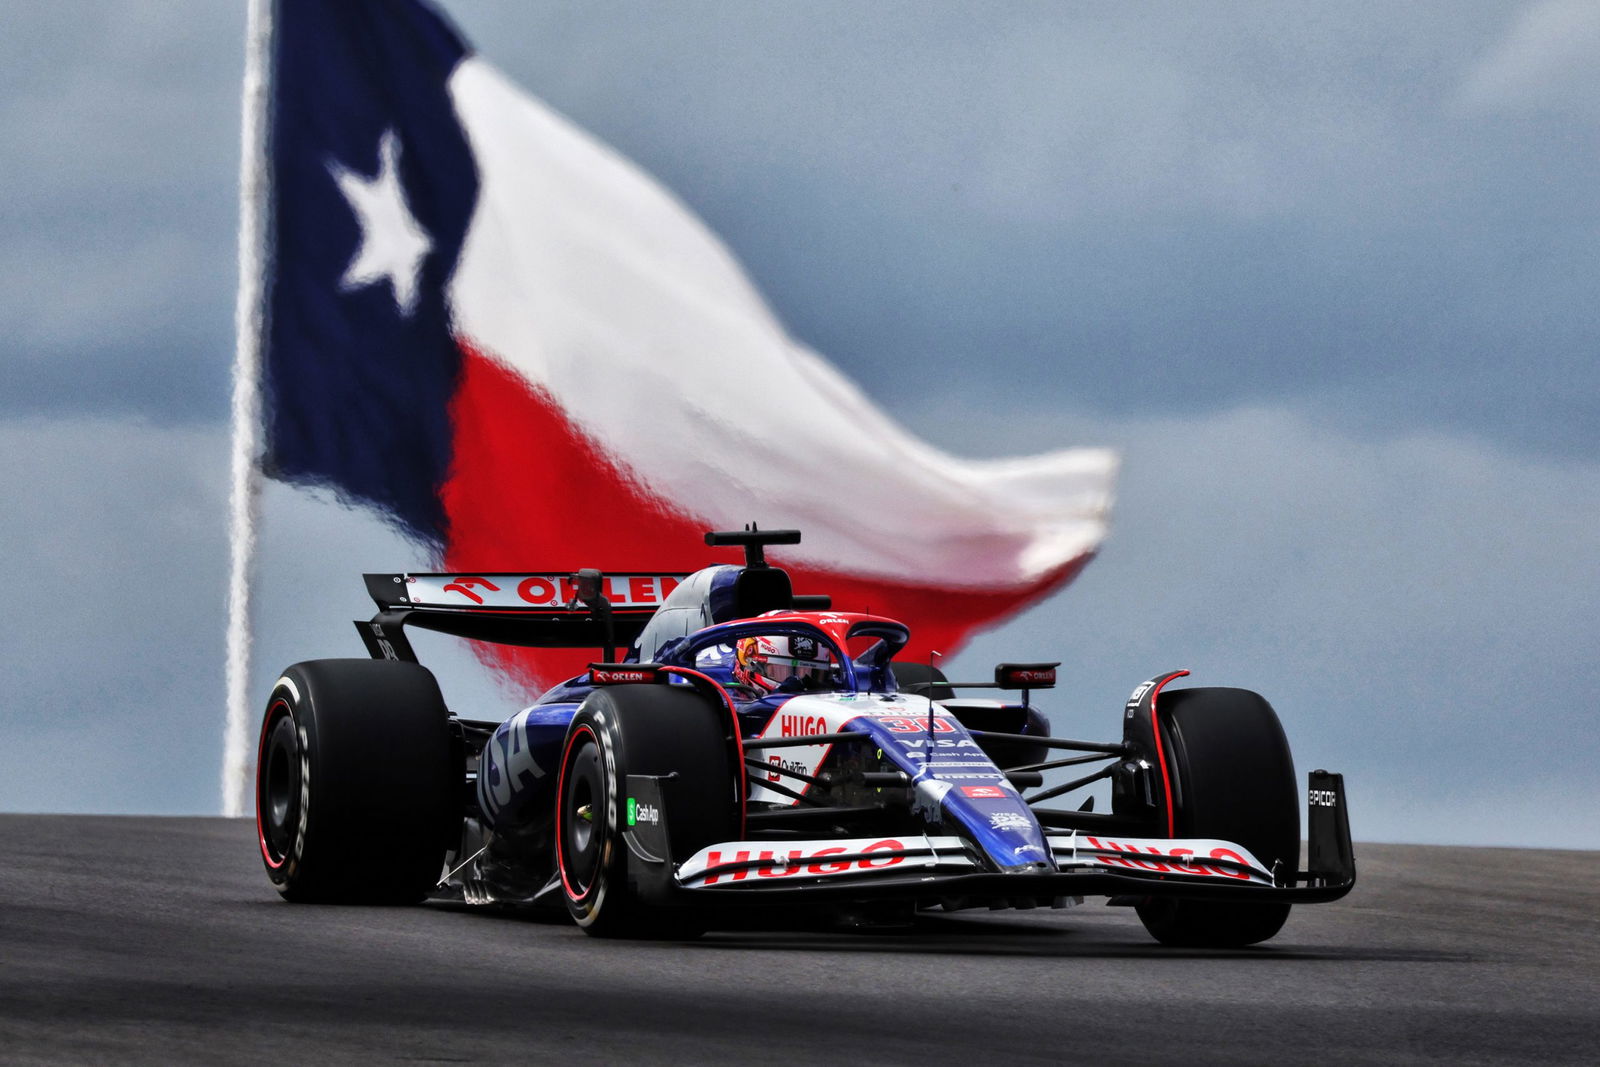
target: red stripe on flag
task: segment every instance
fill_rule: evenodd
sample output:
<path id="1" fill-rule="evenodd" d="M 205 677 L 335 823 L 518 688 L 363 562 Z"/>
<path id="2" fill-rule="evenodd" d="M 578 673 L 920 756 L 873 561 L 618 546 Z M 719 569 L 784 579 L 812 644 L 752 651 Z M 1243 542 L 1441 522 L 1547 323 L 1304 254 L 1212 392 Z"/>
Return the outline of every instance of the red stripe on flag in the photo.
<path id="1" fill-rule="evenodd" d="M 727 554 L 704 546 L 705 521 L 671 509 L 612 462 L 591 438 L 570 421 L 557 401 L 502 363 L 460 341 L 463 359 L 458 388 L 449 408 L 455 434 L 452 470 L 440 493 L 448 521 L 445 567 L 451 572 L 592 566 L 611 571 L 694 570 Z"/>
<path id="2" fill-rule="evenodd" d="M 704 531 L 761 519 L 761 514 L 712 521 L 680 511 L 639 483 L 569 419 L 556 400 L 501 363 L 461 341 L 463 361 L 458 388 L 449 408 L 454 428 L 454 461 L 440 494 L 449 523 L 443 569 L 452 572 L 514 571 L 532 568 L 592 567 L 617 571 L 691 571 L 714 562 L 739 562 L 739 552 L 705 546 Z M 790 571 L 797 594 L 829 594 L 836 610 L 868 612 L 897 619 L 912 627 L 912 643 L 901 656 L 924 659 L 930 648 L 952 655 L 973 632 L 992 624 L 1072 579 L 1089 559 L 1086 553 L 1023 587 L 990 590 L 948 589 L 932 574 L 926 586 L 852 575 L 810 566 L 790 566 L 775 548 L 772 560 Z M 481 645 L 479 656 L 534 690 L 581 672 L 594 657 L 594 650 L 528 649 Z"/>

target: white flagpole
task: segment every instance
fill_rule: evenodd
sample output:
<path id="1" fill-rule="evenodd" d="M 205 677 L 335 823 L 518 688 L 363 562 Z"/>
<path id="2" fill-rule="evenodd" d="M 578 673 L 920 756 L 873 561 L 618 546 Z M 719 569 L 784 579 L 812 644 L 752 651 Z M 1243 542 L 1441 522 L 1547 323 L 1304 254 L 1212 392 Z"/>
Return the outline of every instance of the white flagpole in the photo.
<path id="1" fill-rule="evenodd" d="M 269 86 L 273 37 L 273 0 L 249 0 L 246 25 L 246 53 L 242 97 L 242 141 L 240 186 L 239 283 L 236 311 L 236 357 L 233 371 L 230 536 L 231 559 L 228 592 L 228 624 L 226 642 L 226 717 L 221 778 L 222 812 L 231 818 L 246 814 L 250 773 L 249 726 L 251 717 L 250 670 L 251 649 L 250 594 L 258 514 L 257 458 L 261 448 L 261 358 L 266 319 L 266 272 L 269 266 L 268 232 L 269 193 L 268 146 Z"/>

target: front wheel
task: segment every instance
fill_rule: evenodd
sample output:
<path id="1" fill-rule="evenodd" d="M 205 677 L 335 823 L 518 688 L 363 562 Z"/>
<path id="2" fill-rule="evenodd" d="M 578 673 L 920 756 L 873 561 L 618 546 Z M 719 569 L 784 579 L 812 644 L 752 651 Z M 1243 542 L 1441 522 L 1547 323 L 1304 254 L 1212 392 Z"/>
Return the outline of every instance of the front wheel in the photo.
<path id="1" fill-rule="evenodd" d="M 1217 838 L 1242 845 L 1271 870 L 1278 863 L 1291 872 L 1297 869 L 1299 856 L 1299 802 L 1290 750 L 1278 718 L 1268 702 L 1252 691 L 1228 688 L 1198 688 L 1162 692 L 1156 711 L 1171 780 L 1175 837 Z M 1277 902 L 1240 902 L 1151 897 L 1139 904 L 1136 911 L 1149 933 L 1165 945 L 1189 947 L 1238 947 L 1262 942 L 1276 935 L 1288 919 L 1290 904 Z"/>
<path id="2" fill-rule="evenodd" d="M 703 918 L 690 908 L 665 906 L 643 900 L 629 878 L 629 848 L 624 838 L 628 808 L 627 777 L 633 775 L 661 777 L 673 862 L 678 864 L 709 844 L 734 838 L 738 831 L 738 779 L 730 758 L 728 713 L 692 690 L 661 685 L 629 685 L 594 690 L 575 714 L 564 744 L 557 790 L 556 836 L 558 869 L 569 914 L 588 933 L 595 936 L 688 937 L 703 931 Z"/>

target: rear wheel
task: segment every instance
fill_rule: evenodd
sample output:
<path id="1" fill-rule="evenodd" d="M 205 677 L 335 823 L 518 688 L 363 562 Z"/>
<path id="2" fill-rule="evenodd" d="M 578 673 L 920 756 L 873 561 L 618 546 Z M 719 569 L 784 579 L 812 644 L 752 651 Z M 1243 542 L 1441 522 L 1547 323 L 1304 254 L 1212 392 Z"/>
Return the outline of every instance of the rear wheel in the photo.
<path id="1" fill-rule="evenodd" d="M 915 692 L 932 700 L 946 700 L 954 698 L 954 691 L 948 684 L 948 679 L 940 669 L 929 664 L 912 661 L 895 661 L 892 667 L 895 679 L 900 690 L 904 691 L 915 685 L 926 685 L 928 688 L 919 688 Z"/>
<path id="2" fill-rule="evenodd" d="M 1277 716 L 1265 699 L 1245 689 L 1198 688 L 1162 692 L 1157 711 L 1173 792 L 1174 832 L 1177 837 L 1216 838 L 1240 844 L 1271 870 L 1280 862 L 1287 871 L 1297 870 L 1299 854 L 1299 805 L 1291 753 Z M 1192 947 L 1237 947 L 1265 941 L 1278 933 L 1288 917 L 1290 905 L 1276 902 L 1230 902 L 1150 897 L 1136 909 L 1147 930 L 1162 944 Z"/>
<path id="3" fill-rule="evenodd" d="M 628 685 L 594 690 L 575 714 L 564 745 L 558 788 L 556 828 L 558 867 L 569 914 L 586 932 L 594 936 L 691 937 L 704 930 L 704 918 L 692 908 L 665 906 L 643 900 L 629 877 L 630 849 L 623 839 L 628 775 L 671 777 L 661 785 L 674 864 L 682 862 L 707 845 L 735 837 L 738 831 L 737 779 L 730 758 L 727 713 L 693 690 L 661 685 Z"/>
<path id="4" fill-rule="evenodd" d="M 274 686 L 265 714 L 259 743 L 256 786 L 258 841 L 269 879 L 286 899 L 299 902 L 409 903 L 421 900 L 438 881 L 449 833 L 459 813 L 448 714 L 432 674 L 420 665 L 376 660 L 318 660 L 290 666 Z"/>

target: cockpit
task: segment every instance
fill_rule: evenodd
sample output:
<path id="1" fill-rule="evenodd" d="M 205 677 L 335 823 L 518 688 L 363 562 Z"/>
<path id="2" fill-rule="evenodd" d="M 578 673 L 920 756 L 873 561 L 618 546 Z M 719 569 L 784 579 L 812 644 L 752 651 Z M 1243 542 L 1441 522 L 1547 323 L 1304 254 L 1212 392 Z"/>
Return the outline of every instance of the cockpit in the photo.
<path id="1" fill-rule="evenodd" d="M 700 649 L 694 656 L 695 668 L 714 676 L 725 675 L 728 683 L 755 697 L 776 693 L 795 693 L 838 690 L 846 685 L 839 658 L 831 644 L 815 635 L 799 632 L 750 634 L 726 643 L 719 642 Z"/>

